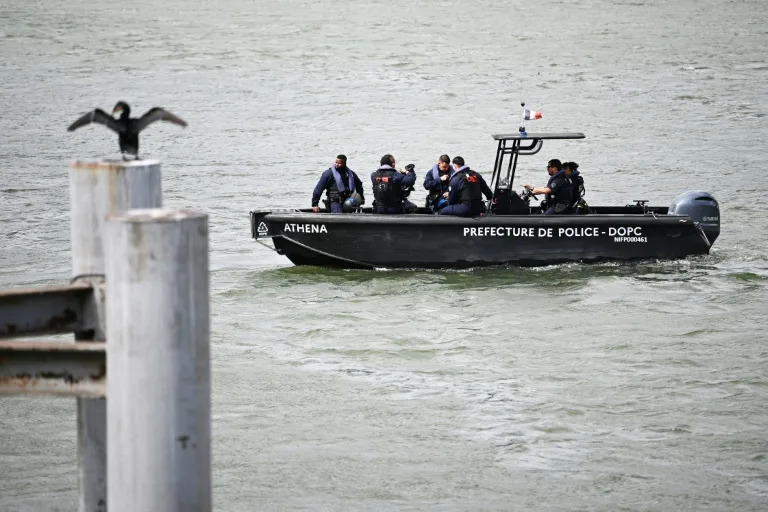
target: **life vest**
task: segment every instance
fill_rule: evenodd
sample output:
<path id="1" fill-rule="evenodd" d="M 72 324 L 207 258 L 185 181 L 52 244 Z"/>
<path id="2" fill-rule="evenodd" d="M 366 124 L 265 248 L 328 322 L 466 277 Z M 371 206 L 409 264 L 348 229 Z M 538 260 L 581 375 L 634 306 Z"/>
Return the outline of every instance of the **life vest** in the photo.
<path id="1" fill-rule="evenodd" d="M 464 185 L 460 192 L 459 202 L 463 204 L 470 205 L 476 202 L 482 202 L 482 192 L 481 177 L 474 171 L 470 169 L 456 171 L 454 178 L 457 176 L 464 182 Z"/>
<path id="2" fill-rule="evenodd" d="M 373 178 L 374 183 L 373 186 L 374 197 L 376 202 L 376 207 L 392 208 L 402 206 L 404 197 L 402 188 L 399 183 L 394 183 L 394 176 L 398 171 L 388 167 L 376 169 Z"/>
<path id="3" fill-rule="evenodd" d="M 435 164 L 429 172 L 433 181 L 440 184 L 439 190 L 431 189 L 430 190 L 427 197 L 427 206 L 437 203 L 442 198 L 443 194 L 449 190 L 449 183 L 452 176 L 450 167 L 445 173 L 450 178 L 445 181 L 440 181 L 441 173 L 437 164 Z"/>
<path id="4" fill-rule="evenodd" d="M 434 181 L 436 182 L 440 180 L 441 173 L 439 167 L 436 163 L 431 169 L 430 172 Z M 446 172 L 442 174 L 447 174 L 450 178 L 452 174 L 450 168 Z M 446 184 L 442 187 L 447 188 L 447 184 L 448 180 L 445 182 L 441 182 L 441 184 Z"/>
<path id="5" fill-rule="evenodd" d="M 436 164 L 431 168 L 430 172 L 434 181 L 438 181 L 440 176 L 439 166 Z"/>
<path id="6" fill-rule="evenodd" d="M 348 198 L 355 189 L 354 176 L 352 169 L 347 169 L 348 184 L 344 183 L 341 173 L 334 166 L 330 168 L 334 178 L 334 181 L 328 191 L 328 197 L 331 202 L 342 202 Z"/>

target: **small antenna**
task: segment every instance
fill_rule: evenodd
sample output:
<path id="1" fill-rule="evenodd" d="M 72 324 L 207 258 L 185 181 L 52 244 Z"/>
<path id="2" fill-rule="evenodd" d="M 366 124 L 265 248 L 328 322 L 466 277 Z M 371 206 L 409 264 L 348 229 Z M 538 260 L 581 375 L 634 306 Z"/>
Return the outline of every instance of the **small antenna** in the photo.
<path id="1" fill-rule="evenodd" d="M 521 133 L 525 133 L 526 131 L 524 124 L 525 118 L 525 102 L 521 102 L 521 104 L 520 104 L 523 109 L 521 116 L 521 121 L 519 129 L 520 134 Z"/>

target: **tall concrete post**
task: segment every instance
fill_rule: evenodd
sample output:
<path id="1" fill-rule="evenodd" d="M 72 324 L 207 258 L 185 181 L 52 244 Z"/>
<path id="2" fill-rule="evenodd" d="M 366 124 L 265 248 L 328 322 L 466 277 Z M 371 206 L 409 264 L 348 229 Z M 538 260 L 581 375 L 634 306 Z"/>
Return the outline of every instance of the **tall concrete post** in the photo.
<path id="1" fill-rule="evenodd" d="M 108 428 L 108 508 L 110 512 L 211 511 L 210 412 L 208 234 L 207 215 L 190 211 L 174 212 L 166 210 L 133 210 L 110 218 L 107 234 L 107 279 L 109 287 L 107 322 L 108 356 L 107 360 Z"/>
<path id="2" fill-rule="evenodd" d="M 87 305 L 84 321 L 87 325 L 74 336 L 80 341 L 105 341 L 105 311 L 103 287 L 105 268 L 103 242 L 107 216 L 134 208 L 147 208 L 160 207 L 162 203 L 160 162 L 154 161 L 77 161 L 72 164 L 70 171 L 72 271 L 73 281 L 90 283 L 94 288 L 93 302 Z M 77 416 L 79 479 L 79 511 L 84 512 L 105 512 L 107 503 L 106 403 L 104 399 L 77 398 Z"/>

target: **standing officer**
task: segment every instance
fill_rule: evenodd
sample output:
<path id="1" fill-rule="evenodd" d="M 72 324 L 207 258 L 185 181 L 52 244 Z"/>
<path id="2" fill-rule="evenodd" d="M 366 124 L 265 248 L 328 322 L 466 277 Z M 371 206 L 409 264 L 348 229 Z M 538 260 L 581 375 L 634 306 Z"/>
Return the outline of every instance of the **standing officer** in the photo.
<path id="1" fill-rule="evenodd" d="M 427 173 L 424 180 L 424 188 L 428 190 L 428 194 L 426 202 L 426 206 L 434 211 L 437 211 L 447 204 L 450 177 L 453 175 L 450 158 L 446 153 L 439 157 L 438 161 Z"/>
<path id="2" fill-rule="evenodd" d="M 490 200 L 493 194 L 482 176 L 468 167 L 462 157 L 456 156 L 453 160 L 454 173 L 449 181 L 450 189 L 448 199 L 449 205 L 439 211 L 439 215 L 452 215 L 464 217 L 469 217 L 478 215 L 483 211 L 482 194 Z"/>
<path id="3" fill-rule="evenodd" d="M 379 168 L 371 174 L 375 203 L 375 213 L 394 214 L 405 213 L 404 204 L 407 195 L 406 190 L 414 185 L 416 178 L 414 167 L 411 163 L 402 170 L 395 169 L 395 158 L 390 154 L 386 154 L 381 158 Z"/>
<path id="4" fill-rule="evenodd" d="M 311 203 L 313 212 L 319 212 L 320 210 L 318 205 L 323 191 L 327 191 L 327 202 L 331 213 L 343 213 L 342 205 L 346 199 L 356 192 L 360 197 L 359 205 L 364 204 L 364 192 L 362 183 L 354 171 L 346 167 L 347 157 L 341 154 L 336 157 L 334 165 L 323 172 L 314 190 Z"/>
<path id="5" fill-rule="evenodd" d="M 567 214 L 571 212 L 572 196 L 572 184 L 561 164 L 560 160 L 556 159 L 551 159 L 547 165 L 547 170 L 550 177 L 546 186 L 534 188 L 527 184 L 523 187 L 530 191 L 534 194 L 546 194 L 547 198 L 547 208 L 544 212 L 545 215 L 562 214 Z"/>

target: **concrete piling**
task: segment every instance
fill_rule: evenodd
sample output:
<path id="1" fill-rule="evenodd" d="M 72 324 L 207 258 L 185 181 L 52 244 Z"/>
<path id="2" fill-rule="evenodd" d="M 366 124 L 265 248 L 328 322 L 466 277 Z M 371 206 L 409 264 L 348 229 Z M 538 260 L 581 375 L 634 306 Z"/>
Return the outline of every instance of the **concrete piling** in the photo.
<path id="1" fill-rule="evenodd" d="M 159 161 L 75 161 L 70 168 L 71 230 L 73 276 L 104 275 L 103 229 L 108 215 L 123 212 L 133 208 L 158 208 L 162 206 L 161 167 Z"/>
<path id="2" fill-rule="evenodd" d="M 208 241 L 207 215 L 195 212 L 175 212 L 164 210 L 133 210 L 110 218 L 107 233 L 106 277 L 109 287 L 107 310 L 107 333 L 109 355 L 107 363 L 108 463 L 109 512 L 158 511 L 211 511 L 209 316 Z"/>
<path id="3" fill-rule="evenodd" d="M 71 165 L 70 176 L 72 271 L 74 283 L 90 283 L 94 291 L 83 312 L 85 323 L 75 335 L 77 341 L 104 341 L 105 302 L 103 288 L 105 269 L 104 232 L 108 215 L 123 212 L 132 208 L 156 208 L 162 205 L 161 169 L 159 161 L 126 161 L 76 161 Z M 107 496 L 107 427 L 105 399 L 83 398 L 77 397 L 78 452 L 80 485 L 79 508 L 80 512 L 102 512 L 106 510 Z"/>

